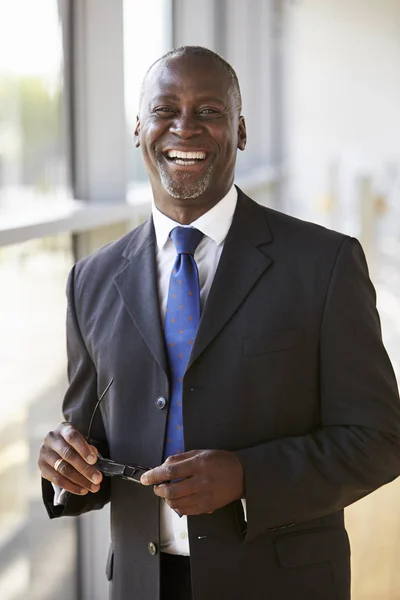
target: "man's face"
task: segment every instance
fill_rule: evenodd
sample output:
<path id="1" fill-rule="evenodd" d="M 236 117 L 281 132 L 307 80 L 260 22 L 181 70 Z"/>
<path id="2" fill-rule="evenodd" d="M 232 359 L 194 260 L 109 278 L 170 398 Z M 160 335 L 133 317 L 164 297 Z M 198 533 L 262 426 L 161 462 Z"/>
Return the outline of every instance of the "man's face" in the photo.
<path id="1" fill-rule="evenodd" d="M 196 198 L 207 203 L 213 198 L 217 201 L 223 197 L 233 183 L 237 149 L 245 149 L 246 133 L 244 119 L 239 114 L 229 77 L 221 65 L 207 57 L 187 57 L 183 56 L 168 59 L 157 64 L 148 75 L 144 89 L 136 131 L 136 146 L 140 145 L 155 197 L 160 194 L 189 202 Z"/>

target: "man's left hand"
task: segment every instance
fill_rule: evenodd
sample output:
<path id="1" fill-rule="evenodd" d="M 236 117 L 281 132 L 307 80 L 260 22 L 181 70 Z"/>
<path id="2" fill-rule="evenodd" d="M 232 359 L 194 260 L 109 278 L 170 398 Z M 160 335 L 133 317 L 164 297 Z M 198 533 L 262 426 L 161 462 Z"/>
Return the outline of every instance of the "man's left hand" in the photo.
<path id="1" fill-rule="evenodd" d="M 165 500 L 169 506 L 181 515 L 196 515 L 210 513 L 228 504 L 233 501 L 244 497 L 244 476 L 242 464 L 235 453 L 222 450 L 193 450 L 177 455 L 171 456 L 161 465 L 145 473 L 141 478 L 141 483 L 145 485 L 153 485 L 155 494 Z"/>

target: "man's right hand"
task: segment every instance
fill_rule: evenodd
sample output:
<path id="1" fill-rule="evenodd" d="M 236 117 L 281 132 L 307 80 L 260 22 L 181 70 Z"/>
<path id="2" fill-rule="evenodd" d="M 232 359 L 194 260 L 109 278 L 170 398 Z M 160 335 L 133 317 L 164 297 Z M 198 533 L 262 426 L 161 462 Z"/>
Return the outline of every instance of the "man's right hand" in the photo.
<path id="1" fill-rule="evenodd" d="M 63 422 L 47 434 L 40 449 L 38 463 L 43 478 L 76 495 L 84 495 L 89 492 L 97 492 L 100 488 L 102 473 L 92 465 L 96 464 L 98 451 L 94 446 L 90 445 L 78 430 L 71 423 Z M 54 469 L 57 464 L 57 471 Z"/>

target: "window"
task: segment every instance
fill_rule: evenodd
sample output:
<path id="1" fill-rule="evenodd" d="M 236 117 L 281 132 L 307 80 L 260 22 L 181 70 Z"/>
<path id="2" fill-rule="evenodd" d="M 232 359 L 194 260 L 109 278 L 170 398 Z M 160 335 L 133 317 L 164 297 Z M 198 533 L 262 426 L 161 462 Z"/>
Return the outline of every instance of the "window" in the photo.
<path id="1" fill-rule="evenodd" d="M 171 0 L 146 0 L 146 2 L 137 2 L 133 0 L 124 0 L 124 43 L 125 65 L 125 99 L 128 134 L 127 138 L 128 148 L 127 152 L 128 160 L 128 179 L 130 189 L 135 184 L 147 182 L 147 175 L 142 159 L 140 149 L 134 148 L 133 137 L 138 112 L 140 89 L 143 78 L 149 66 L 172 47 L 172 13 Z"/>
<path id="2" fill-rule="evenodd" d="M 65 286 L 67 274 L 73 263 L 72 238 L 68 235 L 30 241 L 0 248 L 0 387 L 2 391 L 0 405 L 0 600 L 77 600 L 77 557 L 76 520 L 50 521 L 42 504 L 37 459 L 39 447 L 46 432 L 61 420 L 61 400 L 66 387 L 65 324 Z M 69 5 L 68 0 L 0 0 L 0 221 L 4 216 L 38 214 L 49 205 L 69 196 L 69 178 L 64 78 L 64 55 Z"/>
<path id="3" fill-rule="evenodd" d="M 28 597 L 32 600 L 76 600 L 75 578 L 76 558 L 75 520 L 67 519 L 50 521 L 42 504 L 37 459 L 39 447 L 46 433 L 61 421 L 61 401 L 66 385 L 65 314 L 66 307 L 65 286 L 67 275 L 73 263 L 71 236 L 57 236 L 0 248 L 0 355 L 1 359 L 0 382 L 1 395 L 0 408 L 0 599 L 5 600 L 23 599 Z"/>
<path id="4" fill-rule="evenodd" d="M 63 67 L 63 29 L 66 25 L 68 6 L 67 0 L 43 0 L 36 2 L 29 0 L 0 0 L 0 215 L 12 211 L 32 211 L 68 195 L 69 179 L 66 143 L 67 122 L 66 118 Z"/>

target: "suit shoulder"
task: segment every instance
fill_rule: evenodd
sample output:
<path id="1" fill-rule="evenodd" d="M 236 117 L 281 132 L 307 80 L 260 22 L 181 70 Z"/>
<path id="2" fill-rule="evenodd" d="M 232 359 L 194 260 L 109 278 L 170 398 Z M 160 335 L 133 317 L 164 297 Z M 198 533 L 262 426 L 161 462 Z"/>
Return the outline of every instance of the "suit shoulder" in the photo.
<path id="1" fill-rule="evenodd" d="M 317 242 L 335 243 L 341 245 L 349 236 L 345 234 L 318 224 L 295 217 L 267 207 L 262 207 L 265 213 L 266 219 L 270 224 L 272 229 L 278 234 L 286 234 L 294 237 L 298 237 L 304 241 Z"/>
<path id="2" fill-rule="evenodd" d="M 319 253 L 320 258 L 331 256 L 333 259 L 340 250 L 344 243 L 350 236 L 318 224 L 301 219 L 278 211 L 267 207 L 261 207 L 264 213 L 266 220 L 270 227 L 272 236 L 274 240 L 278 245 L 283 244 L 287 247 L 292 247 L 295 252 L 300 256 L 306 256 L 313 255 L 315 259 Z"/>
<path id="3" fill-rule="evenodd" d="M 109 279 L 113 279 L 118 272 L 126 263 L 125 255 L 130 247 L 136 243 L 140 244 L 140 240 L 148 236 L 151 231 L 151 219 L 143 223 L 120 238 L 100 248 L 88 256 L 80 260 L 76 263 L 74 268 L 75 274 L 75 280 L 80 279 L 83 283 L 89 276 L 91 280 L 100 278 L 105 282 Z"/>

